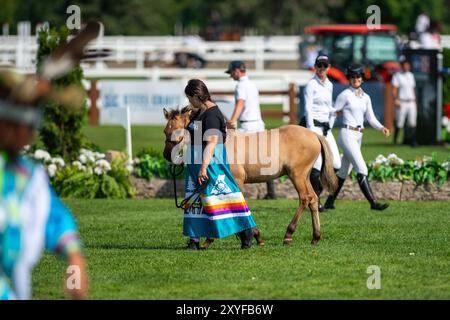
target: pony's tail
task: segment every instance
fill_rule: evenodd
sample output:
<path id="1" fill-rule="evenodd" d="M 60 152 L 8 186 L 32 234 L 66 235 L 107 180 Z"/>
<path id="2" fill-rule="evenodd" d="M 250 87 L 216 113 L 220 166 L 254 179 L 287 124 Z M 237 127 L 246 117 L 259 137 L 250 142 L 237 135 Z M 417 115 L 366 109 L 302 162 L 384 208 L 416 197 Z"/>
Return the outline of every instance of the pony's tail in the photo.
<path id="1" fill-rule="evenodd" d="M 334 171 L 331 150 L 327 141 L 326 141 L 325 137 L 317 134 L 317 136 L 321 144 L 322 165 L 320 172 L 320 180 L 324 188 L 326 188 L 330 193 L 334 193 L 337 188 L 338 183 L 337 182 L 337 177 Z"/>

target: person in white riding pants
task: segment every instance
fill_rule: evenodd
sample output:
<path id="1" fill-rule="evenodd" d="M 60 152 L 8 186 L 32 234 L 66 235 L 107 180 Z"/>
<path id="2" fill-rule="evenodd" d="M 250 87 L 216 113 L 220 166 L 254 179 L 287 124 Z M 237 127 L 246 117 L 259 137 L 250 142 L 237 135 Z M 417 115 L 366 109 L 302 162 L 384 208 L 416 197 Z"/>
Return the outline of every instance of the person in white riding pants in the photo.
<path id="1" fill-rule="evenodd" d="M 333 157 L 333 166 L 336 172 L 341 166 L 341 161 L 337 145 L 331 130 L 330 119 L 330 115 L 335 113 L 332 104 L 333 83 L 327 78 L 327 73 L 330 67 L 329 57 L 323 53 L 319 53 L 315 61 L 315 75 L 309 81 L 306 86 L 304 91 L 305 105 L 305 116 L 300 125 L 305 126 L 309 129 L 320 135 L 325 136 L 330 147 Z M 323 162 L 322 155 L 319 155 L 310 174 L 310 181 L 319 199 L 319 212 L 327 211 L 320 203 L 320 195 L 323 190 L 320 180 L 320 172 Z"/>
<path id="2" fill-rule="evenodd" d="M 411 66 L 408 60 L 403 55 L 400 59 L 401 67 L 401 71 L 394 74 L 391 81 L 393 94 L 396 108 L 396 118 L 393 143 L 396 144 L 398 136 L 400 130 L 404 128 L 405 122 L 407 120 L 408 125 L 404 133 L 405 137 L 405 141 L 414 147 L 417 146 L 416 128 L 417 124 L 417 110 L 415 90 L 416 85 L 414 75 L 410 72 Z"/>
<path id="3" fill-rule="evenodd" d="M 240 128 L 237 130 L 246 133 L 265 131 L 265 125 L 262 119 L 259 100 L 259 93 L 254 83 L 250 81 L 250 80 L 246 73 L 246 67 L 244 62 L 237 60 L 229 62 L 228 69 L 224 72 L 230 74 L 231 78 L 237 82 L 235 90 L 235 107 L 231 118 L 227 123 L 227 127 L 236 128 L 238 118 L 239 120 Z M 264 199 L 275 199 L 276 197 L 273 181 L 267 181 L 267 193 Z"/>
<path id="4" fill-rule="evenodd" d="M 339 94 L 336 100 L 335 105 L 336 114 L 342 113 L 343 119 L 343 126 L 340 131 L 338 139 L 339 144 L 343 151 L 342 164 L 338 174 L 338 188 L 335 193 L 329 196 L 324 206 L 328 209 L 334 209 L 334 202 L 338 195 L 350 170 L 354 167 L 357 173 L 357 180 L 362 192 L 370 204 L 372 210 L 385 210 L 389 205 L 385 203 L 381 204 L 376 201 L 367 178 L 368 170 L 361 152 L 361 146 L 364 128 L 364 120 L 367 120 L 372 127 L 382 132 L 387 137 L 390 135 L 389 130 L 380 123 L 376 118 L 373 111 L 370 97 L 362 90 L 361 86 L 363 81 L 364 67 L 359 64 L 352 64 L 347 67 L 347 76 L 350 80 L 350 87 Z M 332 116 L 331 122 L 334 123 L 335 116 Z"/>

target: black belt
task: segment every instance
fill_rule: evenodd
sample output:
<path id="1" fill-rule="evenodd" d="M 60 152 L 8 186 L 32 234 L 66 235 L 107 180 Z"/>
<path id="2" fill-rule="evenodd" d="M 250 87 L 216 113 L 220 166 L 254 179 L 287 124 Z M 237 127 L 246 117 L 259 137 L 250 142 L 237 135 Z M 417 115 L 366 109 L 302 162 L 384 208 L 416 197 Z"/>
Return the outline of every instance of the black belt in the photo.
<path id="1" fill-rule="evenodd" d="M 323 132 L 323 135 L 326 136 L 327 136 L 328 131 L 331 129 L 328 122 L 320 122 L 314 119 L 313 120 L 314 126 L 321 127 Z M 307 127 L 306 121 L 306 117 L 304 115 L 301 120 L 299 124 L 300 126 Z"/>
<path id="2" fill-rule="evenodd" d="M 398 99 L 402 102 L 414 102 L 417 100 L 413 99 Z"/>
<path id="3" fill-rule="evenodd" d="M 313 122 L 315 126 L 322 127 L 328 127 L 329 129 L 329 123 L 327 122 L 320 122 L 314 119 Z"/>
<path id="4" fill-rule="evenodd" d="M 238 120 L 242 123 L 249 122 L 254 122 L 261 121 L 261 119 L 257 119 L 259 120 Z"/>
<path id="5" fill-rule="evenodd" d="M 331 129 L 329 125 L 329 122 L 320 122 L 314 119 L 313 122 L 315 127 L 321 127 L 323 132 L 323 135 L 326 136 L 327 136 L 328 131 Z"/>
<path id="6" fill-rule="evenodd" d="M 363 128 L 360 126 L 355 127 L 347 125 L 343 125 L 343 128 L 349 129 L 350 130 L 357 131 L 362 133 L 364 129 L 365 128 Z"/>

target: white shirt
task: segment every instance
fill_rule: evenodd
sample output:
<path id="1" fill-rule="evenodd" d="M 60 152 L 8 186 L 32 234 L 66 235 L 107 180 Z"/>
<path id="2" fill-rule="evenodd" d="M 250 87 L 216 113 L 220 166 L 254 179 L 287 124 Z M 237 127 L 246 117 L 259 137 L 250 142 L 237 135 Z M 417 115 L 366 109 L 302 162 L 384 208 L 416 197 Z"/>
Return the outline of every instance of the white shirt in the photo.
<path id="1" fill-rule="evenodd" d="M 393 75 L 391 82 L 392 85 L 398 88 L 398 98 L 401 100 L 415 100 L 415 93 L 414 89 L 416 85 L 415 80 L 415 79 L 412 73 L 408 71 L 409 72 L 398 72 Z"/>
<path id="2" fill-rule="evenodd" d="M 262 119 L 261 114 L 259 99 L 259 93 L 255 85 L 249 80 L 248 76 L 242 76 L 237 82 L 235 89 L 235 100 L 237 101 L 241 99 L 245 101 L 244 108 L 239 118 L 240 121 L 253 121 Z"/>
<path id="3" fill-rule="evenodd" d="M 359 127 L 364 128 L 364 119 L 366 119 L 373 128 L 380 130 L 384 127 L 376 118 L 373 111 L 370 97 L 360 88 L 355 90 L 353 87 L 349 87 L 341 93 L 338 96 L 335 103 L 335 112 L 343 111 L 343 124 L 348 125 L 354 127 Z"/>
<path id="4" fill-rule="evenodd" d="M 425 32 L 420 34 L 419 40 L 422 49 L 439 49 L 442 47 L 441 46 L 438 39 L 435 37 L 429 32 Z"/>
<path id="5" fill-rule="evenodd" d="M 330 114 L 333 110 L 332 105 L 332 99 L 333 85 L 328 78 L 323 82 L 315 75 L 307 84 L 304 91 L 306 124 L 308 128 L 313 128 L 314 126 L 313 120 L 316 120 L 320 122 L 329 122 Z"/>
<path id="6" fill-rule="evenodd" d="M 428 16 L 424 14 L 420 14 L 417 18 L 416 20 L 415 29 L 417 33 L 421 33 L 426 32 L 430 24 L 430 20 Z"/>

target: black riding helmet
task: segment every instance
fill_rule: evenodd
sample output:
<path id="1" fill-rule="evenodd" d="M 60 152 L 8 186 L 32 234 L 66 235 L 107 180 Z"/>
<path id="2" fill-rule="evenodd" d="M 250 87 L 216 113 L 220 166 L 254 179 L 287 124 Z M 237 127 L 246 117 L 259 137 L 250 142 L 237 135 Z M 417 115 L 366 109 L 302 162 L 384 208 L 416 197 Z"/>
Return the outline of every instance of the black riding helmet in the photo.
<path id="1" fill-rule="evenodd" d="M 349 79 L 354 75 L 361 75 L 362 78 L 364 78 L 364 66 L 360 64 L 351 64 L 347 66 L 346 71 L 346 75 Z"/>

